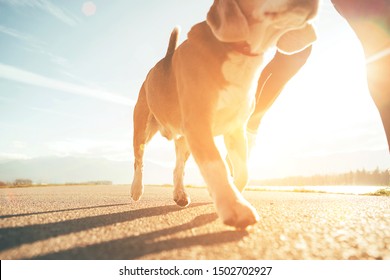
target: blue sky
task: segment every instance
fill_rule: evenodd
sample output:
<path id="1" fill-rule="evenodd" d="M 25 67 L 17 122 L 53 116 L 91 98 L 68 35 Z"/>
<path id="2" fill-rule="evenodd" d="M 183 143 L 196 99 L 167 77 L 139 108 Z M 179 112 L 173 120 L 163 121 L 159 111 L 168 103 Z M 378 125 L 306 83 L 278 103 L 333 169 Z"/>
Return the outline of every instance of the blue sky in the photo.
<path id="1" fill-rule="evenodd" d="M 212 0 L 190 1 L 169 0 L 63 1 L 35 0 L 0 0 L 0 162 L 16 159 L 25 159 L 50 156 L 101 157 L 118 161 L 132 159 L 132 111 L 139 89 L 147 72 L 165 53 L 170 32 L 175 25 L 182 27 L 181 41 L 192 25 L 204 19 Z M 311 57 L 307 64 L 288 86 L 264 119 L 256 147 L 251 158 L 252 177 L 270 177 L 309 173 L 334 172 L 360 168 L 390 168 L 390 160 L 386 148 L 385 136 L 376 110 L 367 90 L 364 75 L 364 57 L 356 38 L 346 23 L 333 9 L 329 1 L 323 1 L 320 14 L 315 23 L 319 37 Z M 164 166 L 172 166 L 174 159 L 173 144 L 158 136 L 151 143 L 146 155 L 147 160 Z M 310 160 L 321 161 L 320 168 L 310 170 Z M 331 161 L 336 155 L 351 159 L 337 163 Z M 358 157 L 372 152 L 376 157 Z M 189 165 L 190 170 L 196 169 L 192 160 Z M 274 49 L 265 58 L 270 59 Z"/>

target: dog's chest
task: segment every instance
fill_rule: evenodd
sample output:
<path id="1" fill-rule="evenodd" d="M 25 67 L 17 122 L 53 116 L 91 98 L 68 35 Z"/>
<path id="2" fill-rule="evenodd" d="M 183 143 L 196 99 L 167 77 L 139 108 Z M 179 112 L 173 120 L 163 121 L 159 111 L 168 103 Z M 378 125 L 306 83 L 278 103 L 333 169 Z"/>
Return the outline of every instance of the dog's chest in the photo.
<path id="1" fill-rule="evenodd" d="M 241 126 L 246 122 L 253 110 L 256 91 L 257 81 L 259 74 L 262 58 L 260 57 L 249 57 L 241 55 L 230 55 L 229 59 L 225 61 L 222 67 L 222 72 L 227 84 L 225 87 L 221 88 L 218 94 L 218 98 L 216 114 L 216 130 L 222 133 L 227 129 L 241 125 Z"/>

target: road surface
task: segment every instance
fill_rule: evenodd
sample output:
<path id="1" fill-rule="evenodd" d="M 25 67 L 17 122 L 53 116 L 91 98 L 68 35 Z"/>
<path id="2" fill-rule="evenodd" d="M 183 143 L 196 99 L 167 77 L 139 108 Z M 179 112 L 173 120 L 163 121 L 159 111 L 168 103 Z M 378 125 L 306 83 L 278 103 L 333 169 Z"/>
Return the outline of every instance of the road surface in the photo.
<path id="1" fill-rule="evenodd" d="M 251 228 L 239 231 L 224 225 L 217 217 L 206 189 L 188 188 L 193 203 L 185 209 L 177 207 L 172 200 L 172 188 L 149 186 L 140 202 L 132 202 L 130 198 L 130 186 L 53 186 L 48 187 L 12 188 L 0 189 L 0 259 L 179 259 L 325 259 L 390 259 L 390 197 L 383 197 L 314 193 L 246 191 L 244 196 L 257 208 L 262 220 Z"/>

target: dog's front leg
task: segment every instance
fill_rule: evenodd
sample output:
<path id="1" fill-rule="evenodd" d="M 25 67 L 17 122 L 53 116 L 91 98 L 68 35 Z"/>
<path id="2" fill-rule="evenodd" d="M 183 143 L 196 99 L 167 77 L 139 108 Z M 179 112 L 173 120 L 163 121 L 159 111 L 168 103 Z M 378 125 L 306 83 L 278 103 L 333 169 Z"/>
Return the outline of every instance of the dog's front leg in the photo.
<path id="1" fill-rule="evenodd" d="M 247 165 L 248 155 L 248 147 L 246 135 L 246 132 L 244 128 L 239 128 L 234 131 L 224 136 L 224 139 L 228 154 L 229 161 L 235 185 L 241 193 L 246 186 L 248 182 L 248 169 Z"/>
<path id="2" fill-rule="evenodd" d="M 184 132 L 192 154 L 200 169 L 201 173 L 207 184 L 215 205 L 218 216 L 222 219 L 225 224 L 240 228 L 244 228 L 257 222 L 259 217 L 255 209 L 243 197 L 231 181 L 228 174 L 228 170 L 215 144 L 211 129 L 208 125 L 203 125 L 199 122 L 188 122 Z"/>

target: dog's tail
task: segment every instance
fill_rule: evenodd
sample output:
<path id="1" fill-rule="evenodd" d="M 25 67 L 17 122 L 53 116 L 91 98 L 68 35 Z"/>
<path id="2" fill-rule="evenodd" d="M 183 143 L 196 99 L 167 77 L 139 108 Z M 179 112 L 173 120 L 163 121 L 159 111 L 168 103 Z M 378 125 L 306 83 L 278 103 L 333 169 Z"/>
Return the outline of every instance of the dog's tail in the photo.
<path id="1" fill-rule="evenodd" d="M 168 56 L 172 56 L 177 47 L 179 34 L 180 33 L 180 29 L 177 25 L 177 27 L 175 27 L 171 33 L 168 48 L 166 53 L 166 57 Z"/>

